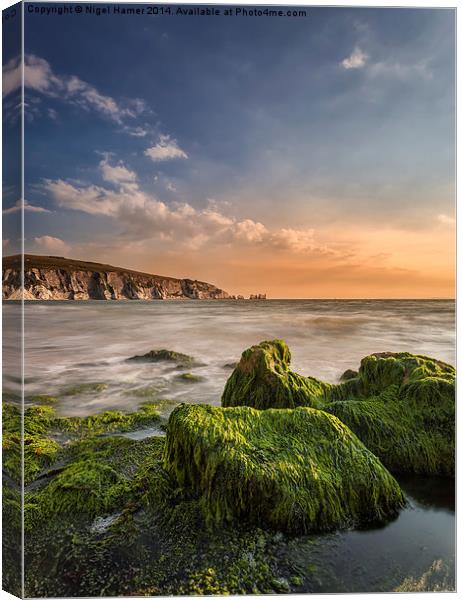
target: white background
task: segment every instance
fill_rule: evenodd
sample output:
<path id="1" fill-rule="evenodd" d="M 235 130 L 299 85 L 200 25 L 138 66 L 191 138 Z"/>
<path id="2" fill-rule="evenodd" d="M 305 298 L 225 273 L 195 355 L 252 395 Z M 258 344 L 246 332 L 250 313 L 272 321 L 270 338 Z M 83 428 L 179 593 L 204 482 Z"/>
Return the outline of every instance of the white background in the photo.
<path id="1" fill-rule="evenodd" d="M 395 6 L 404 7 L 414 7 L 451 8 L 458 7 L 458 2 L 443 2 L 435 0 L 431 1 L 426 0 L 416 1 L 396 2 L 376 1 L 372 0 L 366 3 L 352 2 L 331 2 L 319 0 L 312 4 L 300 0 L 273 2 L 266 0 L 255 0 L 251 1 L 230 0 L 226 1 L 220 0 L 201 2 L 204 4 L 222 4 L 263 5 L 316 6 L 323 6 L 378 7 L 391 7 Z M 312 594 L 308 596 L 314 600 L 323 599 L 336 598 L 338 595 L 331 594 L 319 595 Z M 0 0 L 0 5 L 2 10 L 16 3 L 14 0 Z M 14 597 L 4 591 L 0 591 L 0 600 L 12 600 Z M 431 600 L 447 597 L 444 593 L 430 593 Z M 182 0 L 184 1 L 174 3 L 183 5 L 190 4 L 200 4 L 200 1 Z M 293 594 L 288 598 L 293 599 L 303 599 L 308 600 L 307 595 Z M 385 593 L 380 595 L 380 599 L 394 598 L 398 595 Z M 415 597 L 416 594 L 404 593 L 398 596 L 404 599 Z M 457 478 L 457 499 L 460 500 L 460 478 Z M 361 598 L 373 598 L 376 594 L 361 594 Z M 136 3 L 141 4 L 142 2 L 135 0 L 126 0 L 120 3 Z M 254 600 L 267 598 L 266 596 L 248 596 Z M 457 233 L 460 234 L 461 223 L 457 219 Z M 457 368 L 459 371 L 461 359 L 459 355 L 457 355 Z M 457 518 L 457 533 L 459 538 L 460 521 Z M 457 65 L 460 64 L 459 47 L 457 50 Z M 459 30 L 460 16 L 457 12 L 457 28 Z M 94 3 L 108 4 L 103 0 L 95 0 Z M 459 124 L 457 124 L 457 139 L 458 141 L 460 131 Z M 459 87 L 460 81 L 457 77 L 457 94 L 459 94 Z M 458 158 L 457 163 L 457 176 L 459 173 L 460 164 Z M 459 330 L 459 321 L 461 318 L 458 311 L 457 325 Z M 169 4 L 169 2 L 160 2 L 156 0 L 155 4 Z M 459 572 L 460 561 L 458 557 L 457 564 L 457 572 Z M 457 453 L 457 458 L 461 457 L 460 446 Z M 459 514 L 459 501 L 457 501 L 457 514 Z M 287 595 L 278 596 L 274 595 L 275 598 L 283 598 Z M 459 285 L 457 285 L 457 297 L 459 297 Z M 357 594 L 345 595 L 350 598 Z M 457 275 L 459 275 L 459 269 L 460 265 L 458 264 Z M 65 5 L 66 1 L 58 3 Z M 1 320 L 0 322 L 0 334 L 1 332 Z M 0 173 L 1 171 L 1 160 L 0 162 Z M 456 306 L 459 308 L 459 301 Z M 459 276 L 457 281 L 460 282 Z"/>

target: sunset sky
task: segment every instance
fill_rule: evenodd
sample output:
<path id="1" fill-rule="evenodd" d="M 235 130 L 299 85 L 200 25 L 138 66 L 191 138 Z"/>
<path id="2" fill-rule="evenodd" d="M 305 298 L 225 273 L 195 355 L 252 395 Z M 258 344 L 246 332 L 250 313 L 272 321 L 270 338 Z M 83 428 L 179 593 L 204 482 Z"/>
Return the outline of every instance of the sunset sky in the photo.
<path id="1" fill-rule="evenodd" d="M 306 18 L 271 18 L 87 15 L 47 16 L 26 14 L 26 191 L 26 252 L 100 261 L 158 274 L 202 279 L 234 293 L 266 292 L 271 298 L 376 297 L 450 297 L 454 296 L 455 190 L 454 11 L 418 9 L 309 9 Z M 4 66 L 4 101 L 18 94 L 18 60 L 11 56 Z M 17 217 L 17 189 L 7 180 L 4 191 L 5 219 Z M 17 239 L 9 239 L 4 254 L 19 252 Z M 6 120 L 14 126 L 14 102 L 6 102 L 12 109 Z"/>

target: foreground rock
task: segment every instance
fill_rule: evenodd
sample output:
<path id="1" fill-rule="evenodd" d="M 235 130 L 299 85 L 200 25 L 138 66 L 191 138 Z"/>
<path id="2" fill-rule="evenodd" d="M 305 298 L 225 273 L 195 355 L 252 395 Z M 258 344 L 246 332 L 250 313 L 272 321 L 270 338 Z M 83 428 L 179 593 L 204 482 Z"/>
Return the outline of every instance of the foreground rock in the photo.
<path id="1" fill-rule="evenodd" d="M 247 407 L 229 408 L 183 404 L 176 408 L 170 417 L 168 425 L 164 467 L 185 493 L 200 497 L 201 507 L 209 523 L 218 523 L 239 519 L 291 531 L 326 530 L 358 522 L 382 520 L 395 514 L 404 503 L 404 498 L 398 484 L 377 458 L 364 446 L 352 432 L 335 417 L 322 411 L 308 408 L 259 411 Z"/>
<path id="2" fill-rule="evenodd" d="M 222 398 L 223 406 L 248 405 L 259 409 L 304 406 L 317 407 L 335 415 L 353 431 L 364 443 L 393 472 L 452 475 L 454 471 L 455 457 L 455 371 L 452 366 L 428 357 L 406 353 L 377 353 L 364 358 L 356 377 L 352 371 L 343 383 L 335 385 L 299 375 L 290 370 L 290 352 L 284 341 L 275 340 L 254 346 L 244 352 L 238 365 L 227 382 Z"/>
<path id="3" fill-rule="evenodd" d="M 327 404 L 325 410 L 337 416 L 352 429 L 371 451 L 381 458 L 382 462 L 393 472 L 408 472 L 424 474 L 454 475 L 455 461 L 455 371 L 452 366 L 428 357 L 406 353 L 381 353 L 365 357 L 361 362 L 358 377 L 347 381 L 343 393 L 345 399 Z"/>
<path id="4" fill-rule="evenodd" d="M 222 406 L 227 407 L 244 405 L 259 409 L 276 408 L 293 408 L 300 406 L 321 407 L 326 400 L 332 386 L 314 378 L 300 376 L 290 370 L 291 353 L 284 340 L 276 340 L 267 342 L 263 342 L 244 351 L 240 361 L 227 382 L 222 397 Z"/>

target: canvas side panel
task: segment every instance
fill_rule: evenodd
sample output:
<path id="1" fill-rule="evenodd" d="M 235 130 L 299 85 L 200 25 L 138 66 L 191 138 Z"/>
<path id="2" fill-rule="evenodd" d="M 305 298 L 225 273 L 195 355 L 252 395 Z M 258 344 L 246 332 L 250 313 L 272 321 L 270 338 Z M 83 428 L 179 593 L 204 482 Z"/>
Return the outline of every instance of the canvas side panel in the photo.
<path id="1" fill-rule="evenodd" d="M 17 4 L 2 11 L 3 45 L 3 189 L 3 284 L 2 291 L 3 359 L 2 364 L 3 380 L 3 469 L 2 474 L 3 508 L 3 567 L 2 588 L 15 596 L 23 596 L 22 557 L 22 492 L 23 462 L 22 413 L 22 252 L 22 43 L 22 4 Z"/>

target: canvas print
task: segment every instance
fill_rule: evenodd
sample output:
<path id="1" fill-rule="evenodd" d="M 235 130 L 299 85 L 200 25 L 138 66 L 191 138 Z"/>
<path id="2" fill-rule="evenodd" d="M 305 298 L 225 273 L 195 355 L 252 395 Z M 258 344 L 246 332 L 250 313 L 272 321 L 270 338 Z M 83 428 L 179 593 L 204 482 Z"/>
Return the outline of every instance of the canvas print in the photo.
<path id="1" fill-rule="evenodd" d="M 223 5 L 23 2 L 3 10 L 3 588 L 21 598 L 455 591 L 455 9 Z"/>

